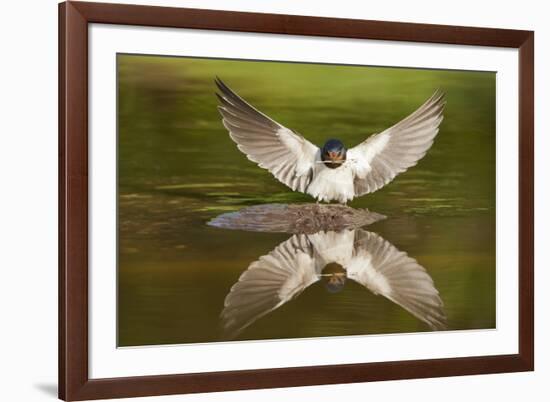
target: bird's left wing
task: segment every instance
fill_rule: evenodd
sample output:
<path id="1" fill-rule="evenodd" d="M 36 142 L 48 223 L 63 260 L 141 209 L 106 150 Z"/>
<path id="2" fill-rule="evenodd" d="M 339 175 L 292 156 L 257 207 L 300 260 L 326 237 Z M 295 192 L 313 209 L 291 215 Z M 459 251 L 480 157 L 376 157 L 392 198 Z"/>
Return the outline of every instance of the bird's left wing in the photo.
<path id="1" fill-rule="evenodd" d="M 397 304 L 427 324 L 434 330 L 446 329 L 446 320 L 442 301 L 431 277 L 417 261 L 398 249 L 375 233 L 359 230 L 356 233 L 355 255 L 346 268 L 348 277 L 365 287 L 375 294 L 380 294 Z"/>
<path id="2" fill-rule="evenodd" d="M 318 267 L 313 248 L 306 235 L 300 234 L 292 237 L 278 246 L 268 254 L 261 257 L 250 265 L 231 289 L 225 300 L 225 306 L 221 314 L 222 326 L 224 337 L 230 339 L 235 337 L 244 329 L 263 316 L 276 309 L 298 295 L 309 286 L 319 280 Z"/>
<path id="3" fill-rule="evenodd" d="M 347 158 L 351 161 L 354 173 L 354 188 L 356 196 L 374 192 L 393 180 L 395 176 L 413 166 L 426 154 L 439 130 L 439 126 L 443 118 L 443 111 L 445 103 L 445 96 L 443 92 L 437 90 L 428 100 L 413 113 L 393 126 L 380 133 L 373 135 L 355 147 L 348 150 Z"/>
<path id="4" fill-rule="evenodd" d="M 293 190 L 304 192 L 311 181 L 313 169 L 319 148 L 295 132 L 283 126 L 256 109 L 239 96 L 217 77 L 215 82 L 221 94 L 217 94 L 220 104 L 218 108 L 223 118 L 223 124 L 229 132 L 230 136 L 237 146 L 251 161 L 256 162 L 259 166 L 268 170 L 281 182 L 285 184 Z"/>

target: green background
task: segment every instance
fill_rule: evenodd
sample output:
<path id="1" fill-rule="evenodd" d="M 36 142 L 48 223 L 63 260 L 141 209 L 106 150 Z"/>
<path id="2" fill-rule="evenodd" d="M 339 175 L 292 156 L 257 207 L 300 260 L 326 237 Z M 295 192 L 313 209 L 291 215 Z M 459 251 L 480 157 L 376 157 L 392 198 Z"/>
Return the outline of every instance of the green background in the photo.
<path id="1" fill-rule="evenodd" d="M 426 267 L 442 297 L 450 329 L 495 328 L 495 73 L 205 59 L 128 55 L 118 55 L 118 217 L 119 221 L 118 346 L 219 341 L 220 333 L 219 315 L 227 292 L 250 263 L 272 250 L 290 235 L 225 230 L 206 226 L 206 222 L 223 212 L 235 211 L 245 206 L 273 202 L 312 202 L 310 196 L 294 193 L 240 153 L 221 124 L 213 80 L 216 75 L 264 113 L 318 145 L 336 136 L 349 148 L 397 122 L 420 106 L 438 87 L 447 93 L 447 104 L 441 130 L 428 154 L 414 167 L 377 192 L 352 201 L 351 206 L 368 208 L 388 217 L 368 227 Z M 428 327 L 398 306 L 349 281 L 342 292 L 330 295 L 320 283 L 310 287 L 299 297 L 250 326 L 237 339 L 265 339 L 427 331 Z"/>

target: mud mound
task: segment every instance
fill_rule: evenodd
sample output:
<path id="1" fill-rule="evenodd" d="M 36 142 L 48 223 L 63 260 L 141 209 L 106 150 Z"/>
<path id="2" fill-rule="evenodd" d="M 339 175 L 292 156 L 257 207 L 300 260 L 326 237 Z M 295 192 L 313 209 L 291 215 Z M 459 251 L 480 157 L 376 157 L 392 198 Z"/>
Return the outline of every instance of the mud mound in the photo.
<path id="1" fill-rule="evenodd" d="M 235 212 L 222 214 L 208 222 L 208 225 L 221 228 L 250 231 L 265 232 L 300 233 L 310 234 L 322 231 L 336 231 L 364 227 L 385 218 L 385 216 L 365 209 L 355 209 L 344 205 L 332 204 L 270 204 L 251 206 Z"/>

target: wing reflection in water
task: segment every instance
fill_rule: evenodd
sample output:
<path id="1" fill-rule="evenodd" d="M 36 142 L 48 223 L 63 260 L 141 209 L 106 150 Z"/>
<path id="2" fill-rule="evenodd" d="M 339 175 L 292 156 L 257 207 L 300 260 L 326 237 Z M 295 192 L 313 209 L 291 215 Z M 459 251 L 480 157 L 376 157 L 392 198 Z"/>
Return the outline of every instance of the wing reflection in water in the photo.
<path id="1" fill-rule="evenodd" d="M 446 320 L 442 301 L 432 279 L 426 271 L 417 261 L 395 247 L 377 234 L 360 229 L 320 232 L 313 234 L 296 234 L 279 245 L 273 250 L 252 263 L 233 286 L 225 300 L 225 306 L 221 314 L 222 328 L 226 339 L 235 338 L 240 332 L 260 318 L 300 295 L 308 287 L 324 278 L 327 291 L 336 292 L 343 288 L 347 279 L 355 281 L 376 295 L 382 295 L 403 308 L 434 330 L 446 329 Z"/>

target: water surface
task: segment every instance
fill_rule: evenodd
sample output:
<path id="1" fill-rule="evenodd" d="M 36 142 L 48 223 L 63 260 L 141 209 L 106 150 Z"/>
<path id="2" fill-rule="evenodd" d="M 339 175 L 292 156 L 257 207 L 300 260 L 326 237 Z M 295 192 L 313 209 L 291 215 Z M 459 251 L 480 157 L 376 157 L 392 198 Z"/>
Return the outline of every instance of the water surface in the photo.
<path id="1" fill-rule="evenodd" d="M 222 125 L 216 107 L 214 76 L 219 76 L 256 107 L 318 145 L 332 137 L 340 138 L 349 147 L 386 128 L 411 113 L 439 87 L 447 93 L 446 115 L 433 147 L 420 163 L 377 192 L 354 200 L 349 206 L 371 210 L 388 217 L 365 228 L 416 260 L 432 278 L 444 304 L 448 330 L 495 328 L 495 73 L 444 71 L 285 63 L 275 63 L 118 55 L 119 246 L 118 346 L 207 342 L 223 340 L 220 317 L 227 293 L 250 264 L 290 238 L 291 234 L 238 231 L 207 226 L 207 222 L 218 215 L 258 204 L 312 202 L 310 196 L 294 193 L 239 152 Z M 330 293 L 321 282 L 312 284 L 298 297 L 254 322 L 237 336 L 237 340 L 332 336 L 429 331 L 430 327 L 398 305 L 349 280 L 340 292 Z"/>

